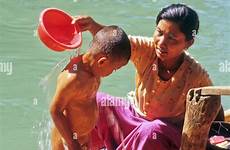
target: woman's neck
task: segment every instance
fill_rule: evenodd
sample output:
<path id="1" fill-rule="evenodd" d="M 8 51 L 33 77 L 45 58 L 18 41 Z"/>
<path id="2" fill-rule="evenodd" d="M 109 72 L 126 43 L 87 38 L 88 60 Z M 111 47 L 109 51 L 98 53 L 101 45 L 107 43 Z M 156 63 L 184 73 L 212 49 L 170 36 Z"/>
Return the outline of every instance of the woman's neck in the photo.
<path id="1" fill-rule="evenodd" d="M 161 79 L 165 81 L 168 81 L 175 73 L 179 68 L 183 62 L 184 60 L 184 54 L 181 55 L 176 59 L 168 61 L 170 62 L 165 61 L 161 61 L 159 58 L 158 65 L 158 74 Z"/>
<path id="2" fill-rule="evenodd" d="M 181 55 L 175 58 L 167 60 L 161 61 L 163 60 L 159 60 L 159 63 L 160 67 L 164 67 L 162 69 L 166 70 L 170 70 L 168 71 L 173 70 L 177 70 L 182 63 L 183 63 L 185 54 L 183 52 Z"/>

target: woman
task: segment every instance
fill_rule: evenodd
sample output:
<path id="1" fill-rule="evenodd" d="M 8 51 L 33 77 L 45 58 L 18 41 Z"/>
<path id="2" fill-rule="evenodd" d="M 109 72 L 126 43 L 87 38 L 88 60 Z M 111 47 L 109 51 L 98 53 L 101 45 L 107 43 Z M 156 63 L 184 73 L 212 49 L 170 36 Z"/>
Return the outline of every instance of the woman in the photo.
<path id="1" fill-rule="evenodd" d="M 134 64 L 136 68 L 136 86 L 135 97 L 131 103 L 128 101 L 117 98 L 104 93 L 98 93 L 97 97 L 100 113 L 100 117 L 97 126 L 92 134 L 92 147 L 98 149 L 99 139 L 101 139 L 107 149 L 111 149 L 143 150 L 153 149 L 160 150 L 178 150 L 180 146 L 181 134 L 185 110 L 186 95 L 189 89 L 197 87 L 208 86 L 213 85 L 207 73 L 188 53 L 187 50 L 194 42 L 195 36 L 198 32 L 199 26 L 199 19 L 197 14 L 194 10 L 187 6 L 182 4 L 174 4 L 162 9 L 157 16 L 156 23 L 156 28 L 152 38 L 133 36 L 129 37 L 132 49 L 131 56 L 131 60 Z M 76 19 L 76 23 L 78 23 L 83 31 L 89 31 L 94 35 L 104 26 L 98 23 L 88 16 L 81 16 Z M 95 133 L 99 134 L 96 139 Z"/>

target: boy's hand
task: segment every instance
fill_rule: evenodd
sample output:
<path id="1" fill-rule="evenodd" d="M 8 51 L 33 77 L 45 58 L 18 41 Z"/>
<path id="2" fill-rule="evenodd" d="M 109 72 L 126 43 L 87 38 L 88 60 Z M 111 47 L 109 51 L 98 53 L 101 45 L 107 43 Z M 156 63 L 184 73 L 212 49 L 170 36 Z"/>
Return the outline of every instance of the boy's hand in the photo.
<path id="1" fill-rule="evenodd" d="M 90 33 L 94 36 L 98 31 L 104 27 L 104 25 L 99 24 L 93 20 L 90 16 L 76 16 L 78 17 L 74 17 L 72 23 L 73 24 L 77 23 L 79 26 L 81 31 L 84 32 L 82 31 L 87 31 L 92 32 Z"/>

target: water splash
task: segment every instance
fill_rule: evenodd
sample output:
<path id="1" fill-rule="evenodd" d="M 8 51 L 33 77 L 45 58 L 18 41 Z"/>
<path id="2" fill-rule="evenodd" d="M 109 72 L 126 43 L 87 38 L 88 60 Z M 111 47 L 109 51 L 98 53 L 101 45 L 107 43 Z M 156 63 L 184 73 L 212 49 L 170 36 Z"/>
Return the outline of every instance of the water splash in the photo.
<path id="1" fill-rule="evenodd" d="M 51 148 L 51 143 L 50 136 L 52 124 L 52 122 L 49 116 L 47 111 L 45 112 L 43 112 L 43 116 L 41 121 L 38 122 L 33 125 L 33 133 L 37 136 L 38 146 L 38 150 L 50 150 Z"/>
<path id="2" fill-rule="evenodd" d="M 40 80 L 39 85 L 47 95 L 48 96 L 50 96 L 50 90 L 52 89 L 51 85 L 52 87 L 54 83 L 55 83 L 59 73 L 63 70 L 64 66 L 68 63 L 69 59 L 68 57 L 67 57 L 63 59 L 56 64 L 47 75 Z"/>
<path id="3" fill-rule="evenodd" d="M 51 148 L 51 140 L 50 135 L 51 131 L 52 123 L 48 110 L 44 110 L 42 113 L 42 119 L 36 123 L 35 124 L 33 127 L 33 133 L 34 131 L 37 137 L 38 145 L 38 150 L 50 150 Z M 46 101 L 45 104 L 48 106 L 50 102 L 51 98 L 51 97 L 54 93 L 54 86 L 59 73 L 63 70 L 64 66 L 68 63 L 69 59 L 69 57 L 66 57 L 60 61 L 53 67 L 49 73 L 40 80 L 39 85 L 41 87 L 46 98 L 45 97 Z"/>
<path id="4" fill-rule="evenodd" d="M 69 62 L 71 58 L 76 57 L 74 56 L 79 56 L 80 54 L 80 48 L 78 48 L 78 49 L 70 51 L 68 54 L 70 55 L 66 57 L 59 61 L 51 70 L 47 75 L 40 80 L 39 85 L 43 90 L 44 93 L 46 94 L 48 102 L 49 103 L 50 98 L 54 93 L 55 88 L 54 90 L 54 88 L 56 84 L 56 81 L 58 76 Z"/>
<path id="5" fill-rule="evenodd" d="M 36 134 L 38 137 L 37 142 L 38 140 L 38 150 L 50 150 L 51 148 L 51 140 L 50 135 L 51 131 L 52 123 L 48 110 L 44 110 L 42 114 L 42 119 L 33 126 L 33 130 L 37 131 Z M 69 57 L 65 57 L 54 66 L 49 73 L 40 80 L 39 85 L 42 89 L 45 96 L 46 96 L 46 100 L 45 104 L 49 105 L 51 98 L 54 93 L 54 89 L 56 82 L 56 80 L 59 74 L 63 69 L 65 67 L 69 60 Z"/>
<path id="6" fill-rule="evenodd" d="M 51 70 L 51 71 L 40 80 L 39 85 L 42 89 L 44 94 L 46 97 L 46 102 L 45 104 L 49 105 L 50 101 L 51 100 L 55 90 L 56 81 L 58 76 L 69 62 L 72 57 L 80 55 L 80 48 L 70 52 L 68 56 L 59 61 Z M 48 110 L 46 110 L 42 112 L 42 119 L 36 123 L 35 124 L 33 127 L 33 133 L 34 133 L 39 136 L 38 137 L 37 142 L 38 140 L 38 150 L 50 150 L 51 148 L 51 140 L 50 136 L 52 125 L 52 121 L 48 112 Z"/>

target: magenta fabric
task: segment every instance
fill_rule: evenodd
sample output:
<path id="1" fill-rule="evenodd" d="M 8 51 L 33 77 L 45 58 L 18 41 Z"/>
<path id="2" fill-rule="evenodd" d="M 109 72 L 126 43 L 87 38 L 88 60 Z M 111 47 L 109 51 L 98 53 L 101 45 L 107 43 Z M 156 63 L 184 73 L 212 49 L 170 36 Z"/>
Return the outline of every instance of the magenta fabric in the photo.
<path id="1" fill-rule="evenodd" d="M 99 119 L 97 123 L 96 128 L 92 131 L 90 149 L 95 150 L 100 149 L 103 145 L 108 150 L 162 150 L 178 150 L 180 146 L 181 134 L 181 129 L 174 126 L 168 122 L 163 119 L 158 119 L 151 121 L 146 120 L 136 113 L 131 104 L 126 100 L 118 97 L 114 97 L 105 93 L 97 92 L 97 101 L 99 108 Z"/>

